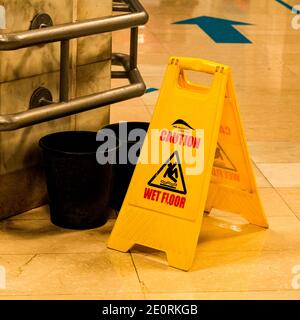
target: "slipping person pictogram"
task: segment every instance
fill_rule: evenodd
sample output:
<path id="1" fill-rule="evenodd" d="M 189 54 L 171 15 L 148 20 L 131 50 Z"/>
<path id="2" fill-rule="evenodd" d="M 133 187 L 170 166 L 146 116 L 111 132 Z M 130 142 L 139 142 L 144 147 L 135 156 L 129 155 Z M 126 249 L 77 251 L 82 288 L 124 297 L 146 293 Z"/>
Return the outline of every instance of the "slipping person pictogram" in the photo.
<path id="1" fill-rule="evenodd" d="M 164 175 L 164 178 L 168 177 L 169 179 L 173 180 L 174 183 L 177 183 L 178 177 L 178 171 L 176 167 L 177 166 L 176 162 L 175 164 L 169 163 L 168 165 L 168 169 L 166 171 Z"/>
<path id="2" fill-rule="evenodd" d="M 237 172 L 237 169 L 227 154 L 218 142 L 215 155 L 214 167 L 232 171 Z"/>
<path id="3" fill-rule="evenodd" d="M 181 194 L 187 194 L 187 191 L 183 173 L 178 151 L 176 151 L 159 170 L 148 183 L 149 186 L 170 191 Z"/>

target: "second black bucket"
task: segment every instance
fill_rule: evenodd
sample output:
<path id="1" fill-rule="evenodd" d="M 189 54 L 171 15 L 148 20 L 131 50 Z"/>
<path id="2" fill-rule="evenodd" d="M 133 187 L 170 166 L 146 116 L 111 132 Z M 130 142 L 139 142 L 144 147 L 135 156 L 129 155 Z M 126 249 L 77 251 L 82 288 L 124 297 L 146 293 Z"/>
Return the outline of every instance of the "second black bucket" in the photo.
<path id="1" fill-rule="evenodd" d="M 150 124 L 146 122 L 121 122 L 123 123 L 112 124 L 105 127 L 102 129 L 111 129 L 118 138 L 120 142 L 120 147 L 118 151 L 128 155 L 130 149 L 137 143 L 142 146 L 146 136 Z M 118 156 L 117 158 L 117 164 L 113 166 L 113 170 L 114 180 L 110 203 L 111 208 L 117 211 L 120 211 L 124 200 L 133 175 L 138 158 L 134 159 L 133 163 L 129 161 L 125 164 L 120 163 Z M 139 129 L 139 137 L 135 139 L 129 141 L 128 136 L 132 131 L 138 129 Z M 123 136 L 121 133 L 126 131 L 127 135 Z M 140 151 L 141 147 L 137 151 L 137 156 Z"/>
<path id="2" fill-rule="evenodd" d="M 40 145 L 43 150 L 46 175 L 50 206 L 51 219 L 52 223 L 63 228 L 79 230 L 96 228 L 105 224 L 108 219 L 113 171 L 112 164 L 103 165 L 99 165 L 96 160 L 96 152 L 101 143 L 96 141 L 96 133 L 87 131 L 81 132 L 72 131 L 68 132 L 60 132 L 49 135 L 40 140 Z M 116 153 L 118 147 L 106 151 Z"/>

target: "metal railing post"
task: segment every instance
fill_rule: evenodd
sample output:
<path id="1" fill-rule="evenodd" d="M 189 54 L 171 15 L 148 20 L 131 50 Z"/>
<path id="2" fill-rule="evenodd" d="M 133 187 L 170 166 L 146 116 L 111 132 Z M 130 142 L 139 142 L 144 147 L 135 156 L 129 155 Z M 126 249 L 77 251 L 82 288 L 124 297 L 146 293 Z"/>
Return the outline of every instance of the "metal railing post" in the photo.
<path id="1" fill-rule="evenodd" d="M 60 102 L 68 102 L 69 100 L 69 84 L 70 64 L 70 40 L 65 40 L 61 42 L 60 55 Z"/>

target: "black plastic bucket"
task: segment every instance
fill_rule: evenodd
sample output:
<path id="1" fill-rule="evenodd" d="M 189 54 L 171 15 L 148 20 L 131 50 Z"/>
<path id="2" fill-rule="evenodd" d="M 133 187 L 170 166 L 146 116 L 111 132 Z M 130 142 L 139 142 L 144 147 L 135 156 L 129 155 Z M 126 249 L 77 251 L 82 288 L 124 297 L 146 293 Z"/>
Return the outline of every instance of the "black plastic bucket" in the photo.
<path id="1" fill-rule="evenodd" d="M 123 154 L 127 154 L 133 145 L 137 143 L 143 144 L 147 132 L 149 128 L 149 123 L 143 122 L 124 122 L 122 123 L 112 124 L 105 127 L 102 129 L 108 129 L 112 130 L 120 142 L 120 147 L 118 150 L 118 154 L 119 156 L 119 152 L 123 152 Z M 138 153 L 142 150 L 138 149 L 136 161 L 132 163 L 123 164 L 119 162 L 120 157 L 117 156 L 117 164 L 113 165 L 113 170 L 114 180 L 110 203 L 111 208 L 117 211 L 120 211 L 134 172 L 135 168 L 138 158 Z M 145 134 L 142 136 L 141 140 L 129 141 L 128 136 L 120 136 L 120 126 L 127 126 L 127 130 L 128 134 L 135 129 L 139 129 L 143 130 Z"/>
<path id="2" fill-rule="evenodd" d="M 109 204 L 111 193 L 113 169 L 111 164 L 99 165 L 96 159 L 96 152 L 101 143 L 96 141 L 96 133 L 85 131 L 80 132 L 70 131 L 68 132 L 59 132 L 46 136 L 40 140 L 40 146 L 43 150 L 45 170 L 49 197 L 51 219 L 52 223 L 63 228 L 79 230 L 90 229 L 99 227 L 103 225 L 107 222 L 109 213 Z M 107 151 L 108 152 L 116 152 L 118 147 Z"/>

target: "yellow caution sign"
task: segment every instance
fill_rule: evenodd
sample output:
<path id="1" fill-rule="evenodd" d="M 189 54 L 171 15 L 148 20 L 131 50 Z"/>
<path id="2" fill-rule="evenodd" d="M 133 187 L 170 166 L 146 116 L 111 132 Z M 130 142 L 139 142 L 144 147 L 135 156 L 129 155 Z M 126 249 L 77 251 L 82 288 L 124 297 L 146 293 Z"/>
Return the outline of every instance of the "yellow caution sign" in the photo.
<path id="1" fill-rule="evenodd" d="M 237 104 L 230 68 L 227 66 L 199 59 L 171 57 L 140 159 L 135 171 L 122 208 L 108 243 L 109 248 L 127 253 L 136 243 L 166 252 L 169 265 L 186 271 L 190 269 L 194 259 L 204 212 L 215 208 L 239 214 L 258 226 L 267 227 L 267 221 L 259 198 Z M 187 79 L 185 69 L 213 74 L 213 80 L 211 88 L 192 83 Z"/>
<path id="2" fill-rule="evenodd" d="M 216 151 L 210 186 L 206 203 L 206 211 L 210 211 L 214 208 L 239 214 L 253 224 L 263 227 L 268 227 L 268 225 L 260 200 L 249 154 L 236 97 L 231 73 L 229 73 L 226 96 L 225 96 L 223 112 Z"/>

